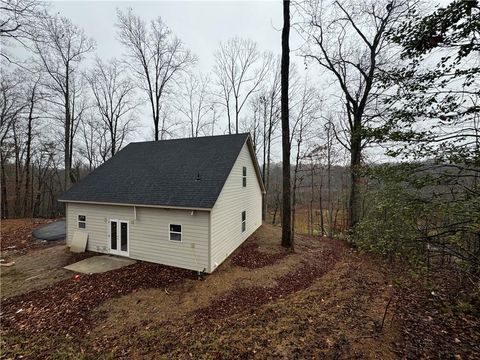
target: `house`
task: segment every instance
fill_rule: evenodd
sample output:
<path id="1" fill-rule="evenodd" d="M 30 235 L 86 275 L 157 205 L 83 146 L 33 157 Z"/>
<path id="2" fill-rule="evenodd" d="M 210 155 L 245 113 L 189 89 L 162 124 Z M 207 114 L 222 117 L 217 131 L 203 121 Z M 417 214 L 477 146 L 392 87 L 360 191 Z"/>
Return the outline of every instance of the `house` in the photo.
<path id="1" fill-rule="evenodd" d="M 84 232 L 88 235 L 87 249 L 95 252 L 113 254 L 166 265 L 211 273 L 262 224 L 262 195 L 265 190 L 249 133 L 230 135 L 131 143 L 63 194 L 59 200 L 66 204 L 67 244 L 71 244 L 75 232 Z"/>

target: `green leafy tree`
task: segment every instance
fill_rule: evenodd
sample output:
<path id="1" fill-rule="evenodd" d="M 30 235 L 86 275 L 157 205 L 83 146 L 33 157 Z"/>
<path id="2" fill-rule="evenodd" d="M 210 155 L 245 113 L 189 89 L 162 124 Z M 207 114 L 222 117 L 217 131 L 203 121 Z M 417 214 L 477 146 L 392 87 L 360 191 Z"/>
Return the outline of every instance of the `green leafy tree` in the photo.
<path id="1" fill-rule="evenodd" d="M 402 57 L 405 61 L 405 65 L 382 74 L 382 82 L 389 87 L 394 83 L 398 85 L 396 93 L 387 100 L 391 112 L 384 126 L 370 130 L 372 136 L 381 141 L 401 142 L 402 146 L 389 148 L 389 155 L 418 158 L 434 158 L 439 161 L 479 166 L 480 162 L 480 118 L 480 65 L 480 10 L 478 1 L 457 0 L 427 16 L 422 17 L 413 11 L 409 20 L 390 33 L 389 37 L 403 48 Z"/>
<path id="2" fill-rule="evenodd" d="M 373 204 L 367 209 L 365 217 L 353 234 L 353 239 L 363 248 L 387 254 L 411 257 L 418 259 L 430 259 L 426 254 L 437 253 L 455 258 L 457 263 L 465 266 L 473 274 L 480 274 L 480 188 L 479 184 L 480 166 L 480 53 L 480 10 L 478 1 L 456 0 L 424 17 L 412 10 L 407 21 L 389 33 L 388 37 L 402 48 L 403 65 L 380 74 L 380 78 L 386 88 L 396 85 L 396 92 L 386 99 L 388 112 L 385 116 L 385 122 L 379 127 L 365 129 L 367 136 L 386 145 L 388 154 L 408 161 L 401 165 L 392 165 L 370 169 L 369 173 L 374 185 L 373 190 L 368 193 L 366 203 Z"/>

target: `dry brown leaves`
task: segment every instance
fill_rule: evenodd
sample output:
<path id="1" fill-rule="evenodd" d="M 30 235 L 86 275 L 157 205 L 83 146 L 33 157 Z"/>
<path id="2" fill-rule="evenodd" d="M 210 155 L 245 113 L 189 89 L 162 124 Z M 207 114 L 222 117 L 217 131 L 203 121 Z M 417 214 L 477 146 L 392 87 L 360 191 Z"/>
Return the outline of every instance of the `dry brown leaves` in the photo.
<path id="1" fill-rule="evenodd" d="M 448 358 L 465 359 L 478 359 L 480 355 L 480 317 L 460 311 L 456 306 L 467 288 L 462 282 L 461 278 L 453 273 L 447 274 L 441 270 L 437 275 L 437 279 L 429 279 L 435 285 L 431 288 L 427 288 L 421 278 L 407 278 L 406 282 L 399 288 L 399 295 L 396 303 L 395 316 L 396 320 L 400 321 L 402 331 L 403 341 L 396 345 L 398 355 L 409 358 L 425 358 L 444 359 Z"/>
<path id="2" fill-rule="evenodd" d="M 261 268 L 266 266 L 273 265 L 285 257 L 288 253 L 286 250 L 278 252 L 272 253 L 260 252 L 258 249 L 259 245 L 253 242 L 251 242 L 242 245 L 234 254 L 232 258 L 232 264 L 238 266 L 253 269 Z"/>
<path id="3" fill-rule="evenodd" d="M 200 321 L 205 321 L 228 317 L 236 313 L 249 309 L 254 309 L 258 306 L 278 299 L 289 295 L 293 293 L 310 287 L 314 281 L 321 277 L 333 268 L 335 264 L 341 257 L 343 246 L 338 242 L 332 240 L 328 240 L 333 244 L 320 252 L 317 261 L 312 261 L 304 262 L 289 273 L 281 277 L 276 280 L 277 284 L 275 287 L 260 287 L 236 288 L 223 296 L 215 300 L 207 307 L 200 309 L 195 312 L 196 319 Z"/>
<path id="4" fill-rule="evenodd" d="M 173 268 L 156 264 L 140 262 L 111 272 L 81 276 L 79 281 L 72 279 L 62 281 L 43 289 L 37 290 L 2 301 L 1 317 L 2 321 L 2 331 L 12 334 L 40 334 L 44 335 L 53 334 L 67 334 L 71 336 L 83 333 L 91 327 L 94 321 L 90 312 L 107 299 L 127 294 L 140 289 L 155 288 L 162 288 L 194 276 L 191 271 Z"/>
<path id="5" fill-rule="evenodd" d="M 2 220 L 1 228 L 0 245 L 2 252 L 21 253 L 25 253 L 30 249 L 43 246 L 45 244 L 37 240 L 32 235 L 32 231 L 39 226 L 45 224 L 55 221 L 55 219 L 32 218 L 34 219 L 12 219 Z"/>

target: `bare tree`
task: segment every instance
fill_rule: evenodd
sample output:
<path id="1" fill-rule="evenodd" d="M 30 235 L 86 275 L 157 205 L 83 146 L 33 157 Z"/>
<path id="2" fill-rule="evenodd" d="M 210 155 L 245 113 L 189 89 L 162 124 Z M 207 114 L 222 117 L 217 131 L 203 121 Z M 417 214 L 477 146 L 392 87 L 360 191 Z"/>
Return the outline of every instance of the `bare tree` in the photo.
<path id="1" fill-rule="evenodd" d="M 173 99 L 169 99 L 169 100 L 165 102 L 164 106 L 161 107 L 159 117 L 159 140 L 165 140 L 165 139 L 177 137 L 184 133 L 184 129 L 182 128 L 183 122 L 178 118 L 177 113 L 173 106 Z M 154 137 L 155 132 L 155 128 L 153 126 L 151 129 L 151 137 Z"/>
<path id="2" fill-rule="evenodd" d="M 232 115 L 235 122 L 235 132 L 238 133 L 239 129 L 239 116 L 247 101 L 252 94 L 259 90 L 271 67 L 272 59 L 272 55 L 268 53 L 260 53 L 255 42 L 249 39 L 244 39 L 236 37 L 224 42 L 220 43 L 220 47 L 215 54 L 216 64 L 215 62 L 214 72 L 217 78 L 217 82 L 221 90 L 219 96 L 223 105 L 226 109 L 228 122 L 228 130 L 231 135 L 232 132 Z"/>
<path id="3" fill-rule="evenodd" d="M 271 156 L 271 148 L 274 135 L 280 120 L 280 94 L 281 90 L 280 81 L 281 76 L 280 67 L 280 61 L 276 61 L 273 74 L 263 92 L 262 98 L 264 107 L 263 130 L 263 154 L 262 177 L 266 191 L 263 197 L 263 220 L 265 220 L 268 213 L 270 178 Z"/>
<path id="4" fill-rule="evenodd" d="M 25 117 L 26 119 L 26 142 L 24 170 L 25 170 L 24 203 L 23 201 L 23 217 L 27 217 L 32 216 L 32 202 L 33 192 L 31 188 L 33 184 L 32 173 L 31 168 L 34 136 L 36 135 L 35 127 L 36 127 L 38 121 L 42 116 L 43 110 L 39 107 L 46 97 L 41 85 L 42 75 L 41 73 L 26 82 L 25 89 L 26 111 Z"/>
<path id="5" fill-rule="evenodd" d="M 254 150 L 257 157 L 259 157 L 259 153 L 262 148 L 262 138 L 263 134 L 262 132 L 263 124 L 265 117 L 265 110 L 266 110 L 264 97 L 261 93 L 251 98 L 249 102 L 249 106 L 251 113 L 251 115 L 240 120 L 240 127 L 239 131 L 246 133 L 246 132 L 250 133 Z"/>
<path id="6" fill-rule="evenodd" d="M 282 130 L 282 179 L 283 195 L 282 218 L 282 246 L 287 247 L 293 250 L 294 246 L 294 241 L 291 224 L 291 192 L 290 169 L 290 143 L 289 106 L 289 75 L 290 59 L 289 55 L 290 11 L 290 0 L 283 0 L 283 19 L 284 21 L 282 33 L 282 47 L 281 70 L 281 108 Z"/>
<path id="7" fill-rule="evenodd" d="M 150 104 L 154 126 L 154 141 L 159 140 L 162 107 L 165 96 L 172 92 L 172 87 L 178 76 L 190 66 L 195 63 L 196 59 L 184 45 L 181 40 L 177 38 L 159 17 L 152 21 L 149 26 L 139 17 L 134 15 L 131 9 L 124 13 L 118 10 L 117 15 L 118 20 L 117 24 L 119 40 L 126 48 L 131 61 L 129 62 L 131 69 L 139 80 L 143 91 L 147 94 Z"/>
<path id="8" fill-rule="evenodd" d="M 7 194 L 6 163 L 12 154 L 13 146 L 11 142 L 12 134 L 12 129 L 19 120 L 20 113 L 24 110 L 25 104 L 22 100 L 22 91 L 21 87 L 22 79 L 17 76 L 7 73 L 2 69 L 0 72 L 0 145 L 1 189 L 1 218 L 9 218 L 9 208 Z"/>
<path id="9" fill-rule="evenodd" d="M 389 47 L 384 35 L 401 20 L 407 10 L 407 2 L 402 0 L 395 0 L 382 2 L 372 1 L 361 3 L 350 1 L 335 1 L 331 3 L 327 3 L 320 0 L 312 0 L 303 2 L 301 11 L 305 13 L 307 18 L 303 29 L 311 46 L 305 50 L 305 57 L 313 59 L 324 69 L 332 75 L 338 84 L 341 91 L 347 117 L 346 121 L 347 125 L 348 141 L 343 143 L 350 153 L 351 186 L 348 212 L 349 228 L 353 227 L 360 219 L 361 196 L 360 195 L 361 177 L 358 170 L 362 162 L 362 152 L 367 143 L 363 130 L 366 124 L 371 118 L 367 113 L 368 105 L 377 99 L 376 77 L 387 59 L 386 53 Z"/>
<path id="10" fill-rule="evenodd" d="M 134 97 L 135 95 L 135 87 L 129 77 L 125 75 L 125 70 L 118 60 L 112 59 L 109 63 L 105 63 L 97 57 L 94 66 L 88 74 L 87 77 L 94 99 L 95 107 L 107 132 L 109 139 L 110 156 L 114 156 L 117 151 L 121 149 L 124 142 L 127 137 L 133 130 L 133 126 L 135 118 L 135 111 L 139 104 Z"/>
<path id="11" fill-rule="evenodd" d="M 92 171 L 103 162 L 107 160 L 111 156 L 111 142 L 109 138 L 108 129 L 104 124 L 96 119 L 94 113 L 89 116 L 87 116 L 82 119 L 80 127 L 80 132 L 81 144 L 78 151 L 81 157 L 86 160 L 88 173 Z"/>
<path id="12" fill-rule="evenodd" d="M 205 132 L 207 125 L 211 122 L 210 113 L 213 111 L 211 95 L 209 87 L 210 79 L 208 76 L 199 75 L 188 73 L 186 77 L 180 82 L 180 90 L 175 102 L 175 107 L 179 112 L 185 116 L 188 121 L 189 127 L 189 136 L 194 137 L 198 137 L 201 132 Z"/>
<path id="13" fill-rule="evenodd" d="M 45 2 L 38 0 L 0 0 L 0 57 L 12 63 L 12 60 L 6 50 L 8 44 L 11 40 L 25 46 L 27 42 L 37 38 L 37 25 L 40 18 L 45 16 L 44 10 L 46 6 Z"/>
<path id="14" fill-rule="evenodd" d="M 79 119 L 84 108 L 84 104 L 81 100 L 82 92 L 82 76 L 80 72 L 80 65 L 86 54 L 93 50 L 95 45 L 92 39 L 88 38 L 82 29 L 75 25 L 67 18 L 56 16 L 45 19 L 42 24 L 41 33 L 41 40 L 35 41 L 34 46 L 40 67 L 46 73 L 49 80 L 45 85 L 54 95 L 49 101 L 63 114 L 58 117 L 63 124 L 64 136 L 64 166 L 65 170 L 64 181 L 64 187 L 68 188 L 73 180 L 71 174 L 73 150 L 73 142 Z"/>
<path id="15" fill-rule="evenodd" d="M 313 181 L 314 163 L 310 153 L 310 141 L 315 133 L 312 128 L 313 123 L 319 119 L 319 112 L 321 108 L 321 99 L 317 90 L 313 87 L 308 85 L 306 78 L 301 93 L 298 94 L 299 100 L 294 102 L 290 108 L 290 118 L 294 118 L 291 127 L 291 133 L 290 144 L 295 144 L 295 154 L 294 176 L 292 190 L 292 232 L 295 232 L 295 218 L 296 210 L 297 190 L 301 185 L 305 176 L 303 173 L 306 170 L 302 168 L 302 161 L 307 160 L 310 156 L 312 179 L 312 187 Z"/>
<path id="16" fill-rule="evenodd" d="M 324 129 L 325 137 L 325 147 L 327 163 L 326 165 L 327 175 L 327 186 L 329 206 L 328 209 L 328 237 L 332 238 L 334 229 L 333 218 L 333 210 L 332 187 L 331 183 L 332 181 L 332 164 L 334 155 L 333 144 L 334 135 L 333 130 L 333 123 L 329 120 L 325 125 Z"/>

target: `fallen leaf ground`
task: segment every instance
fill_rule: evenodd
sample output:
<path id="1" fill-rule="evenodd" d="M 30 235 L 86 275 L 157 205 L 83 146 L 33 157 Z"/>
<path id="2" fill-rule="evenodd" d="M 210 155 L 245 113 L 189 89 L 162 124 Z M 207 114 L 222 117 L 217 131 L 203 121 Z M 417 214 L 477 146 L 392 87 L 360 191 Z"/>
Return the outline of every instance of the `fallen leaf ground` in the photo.
<path id="1" fill-rule="evenodd" d="M 437 282 L 443 286 L 426 286 L 422 278 L 412 276 L 398 266 L 360 253 L 335 240 L 298 235 L 295 253 L 285 252 L 278 247 L 280 234 L 279 228 L 264 225 L 212 274 L 201 280 L 196 279 L 191 272 L 142 262 L 112 272 L 81 277 L 80 281 L 73 281 L 72 274 L 58 268 L 71 260 L 63 245 L 42 249 L 34 248 L 14 260 L 24 268 L 24 276 L 31 275 L 33 270 L 26 267 L 30 259 L 40 269 L 45 269 L 59 276 L 41 276 L 40 284 L 29 289 L 21 280 L 15 290 L 15 277 L 2 271 L 2 293 L 6 282 L 8 291 L 1 299 L 1 358 L 48 358 L 99 359 L 115 358 L 180 359 L 267 359 L 346 358 L 391 359 L 400 358 L 475 359 L 480 357 L 480 332 L 479 319 L 474 310 L 460 311 L 458 294 L 466 287 L 451 276 L 451 283 Z"/>
<path id="2" fill-rule="evenodd" d="M 40 248 L 44 247 L 49 244 L 44 242 L 39 241 L 32 237 L 32 230 L 40 226 L 41 225 L 53 222 L 56 219 L 33 218 L 31 219 L 12 219 L 2 220 L 0 228 L 1 229 L 0 248 L 3 256 L 13 254 L 25 254 L 29 249 Z M 52 241 L 50 244 L 55 244 Z"/>

